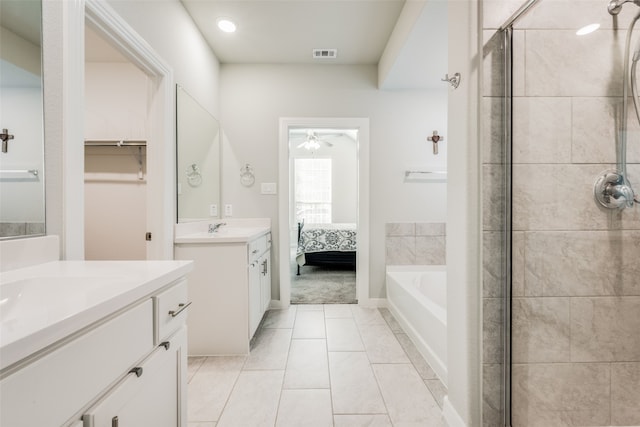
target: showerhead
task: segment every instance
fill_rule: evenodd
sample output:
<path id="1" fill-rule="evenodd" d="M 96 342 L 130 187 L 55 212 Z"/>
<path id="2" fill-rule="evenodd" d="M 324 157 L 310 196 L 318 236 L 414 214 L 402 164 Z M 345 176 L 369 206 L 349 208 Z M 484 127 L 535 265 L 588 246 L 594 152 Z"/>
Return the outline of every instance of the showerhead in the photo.
<path id="1" fill-rule="evenodd" d="M 624 3 L 632 2 L 639 6 L 640 6 L 640 0 L 610 0 L 609 4 L 608 5 L 608 12 L 612 15 L 618 15 L 620 12 Z"/>

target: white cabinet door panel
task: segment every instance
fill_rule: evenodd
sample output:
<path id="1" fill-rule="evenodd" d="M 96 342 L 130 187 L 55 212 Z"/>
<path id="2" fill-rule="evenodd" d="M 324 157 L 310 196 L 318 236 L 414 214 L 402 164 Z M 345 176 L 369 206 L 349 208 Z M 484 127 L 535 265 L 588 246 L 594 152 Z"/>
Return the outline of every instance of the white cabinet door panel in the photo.
<path id="1" fill-rule="evenodd" d="M 160 346 L 137 368 L 141 369 L 139 377 L 135 372 L 130 373 L 120 384 L 105 396 L 83 416 L 85 427 L 111 427 L 115 424 L 119 427 L 150 426 L 159 427 L 174 427 L 181 424 L 179 417 L 179 409 L 182 405 L 179 392 L 182 385 L 178 378 L 182 368 L 181 357 L 181 348 L 186 332 L 183 328 L 167 342 L 169 346 Z"/>

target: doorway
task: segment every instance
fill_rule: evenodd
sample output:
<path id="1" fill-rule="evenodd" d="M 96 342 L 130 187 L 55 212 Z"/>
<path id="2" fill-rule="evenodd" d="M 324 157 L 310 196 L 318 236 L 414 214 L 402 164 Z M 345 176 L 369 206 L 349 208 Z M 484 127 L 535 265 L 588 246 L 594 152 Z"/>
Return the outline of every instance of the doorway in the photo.
<path id="1" fill-rule="evenodd" d="M 85 35 L 85 140 L 84 144 L 85 160 L 84 188 L 85 192 L 85 260 L 147 260 L 146 234 L 147 190 L 146 157 L 148 119 L 147 115 L 150 83 L 147 75 L 133 64 L 87 25 Z"/>
<path id="2" fill-rule="evenodd" d="M 285 308 L 291 303 L 353 303 L 366 304 L 368 300 L 368 225 L 369 221 L 368 156 L 368 119 L 319 119 L 292 118 L 280 120 L 280 186 L 279 213 L 280 232 L 280 302 Z"/>
<path id="3" fill-rule="evenodd" d="M 356 304 L 357 205 L 357 151 L 358 129 L 308 128 L 290 128 L 289 133 L 290 166 L 292 173 L 289 192 L 291 249 L 291 304 Z"/>
<path id="4" fill-rule="evenodd" d="M 133 67 L 146 76 L 145 89 L 147 110 L 144 118 L 147 144 L 145 149 L 133 148 L 138 174 L 142 162 L 142 174 L 146 181 L 145 211 L 146 230 L 142 235 L 145 247 L 145 259 L 173 259 L 173 225 L 175 221 L 175 198 L 170 195 L 175 194 L 175 121 L 169 118 L 174 116 L 175 90 L 172 71 L 168 66 L 148 44 L 124 22 L 122 18 L 105 2 L 94 0 L 85 0 L 84 5 L 85 21 L 82 28 L 74 27 L 74 34 L 83 35 L 88 26 L 102 39 L 128 60 Z M 85 62 L 84 58 L 71 64 L 69 74 L 83 78 Z M 81 85 L 75 85 L 72 98 L 77 100 L 76 105 L 84 106 Z M 84 170 L 73 169 L 73 175 L 83 174 Z M 84 108 L 75 114 L 80 117 L 85 113 Z M 145 156 L 146 162 L 137 161 Z M 74 124 L 73 129 L 83 129 Z M 110 224 L 101 224 L 108 229 Z M 79 193 L 84 190 L 78 187 Z"/>

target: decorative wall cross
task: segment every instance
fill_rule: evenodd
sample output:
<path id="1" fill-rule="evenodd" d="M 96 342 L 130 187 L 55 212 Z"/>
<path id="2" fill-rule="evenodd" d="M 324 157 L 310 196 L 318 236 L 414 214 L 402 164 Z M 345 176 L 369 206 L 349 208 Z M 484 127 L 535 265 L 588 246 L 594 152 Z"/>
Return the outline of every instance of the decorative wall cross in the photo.
<path id="1" fill-rule="evenodd" d="M 438 136 L 438 131 L 434 130 L 433 135 L 428 137 L 428 141 L 432 141 L 433 145 L 433 154 L 436 155 L 438 154 L 438 142 L 440 141 L 444 141 L 444 137 L 439 135 Z"/>
<path id="2" fill-rule="evenodd" d="M 14 139 L 14 135 L 12 135 L 8 133 L 8 129 L 2 129 L 2 133 L 0 133 L 0 138 L 2 141 L 2 152 L 4 153 L 8 152 L 8 141 L 12 139 Z"/>

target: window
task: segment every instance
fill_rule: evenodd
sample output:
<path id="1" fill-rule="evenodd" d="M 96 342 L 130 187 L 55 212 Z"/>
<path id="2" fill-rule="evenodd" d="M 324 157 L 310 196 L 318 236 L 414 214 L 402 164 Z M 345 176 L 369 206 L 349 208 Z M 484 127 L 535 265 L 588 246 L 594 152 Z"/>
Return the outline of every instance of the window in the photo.
<path id="1" fill-rule="evenodd" d="M 297 158 L 295 161 L 295 212 L 297 221 L 304 220 L 305 223 L 331 223 L 332 214 L 331 210 L 332 190 L 332 184 L 331 180 L 332 172 L 332 159 L 303 158 Z"/>

